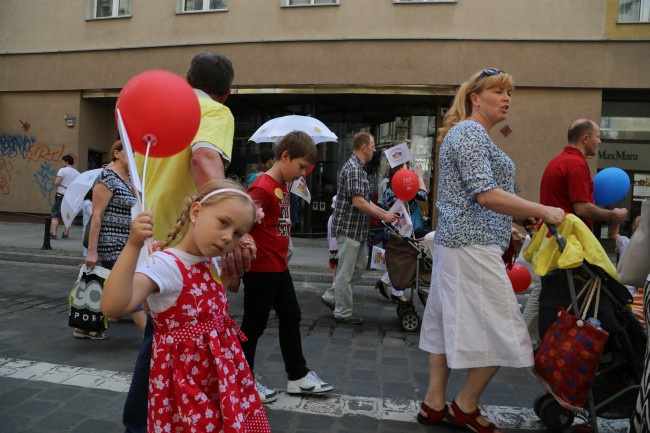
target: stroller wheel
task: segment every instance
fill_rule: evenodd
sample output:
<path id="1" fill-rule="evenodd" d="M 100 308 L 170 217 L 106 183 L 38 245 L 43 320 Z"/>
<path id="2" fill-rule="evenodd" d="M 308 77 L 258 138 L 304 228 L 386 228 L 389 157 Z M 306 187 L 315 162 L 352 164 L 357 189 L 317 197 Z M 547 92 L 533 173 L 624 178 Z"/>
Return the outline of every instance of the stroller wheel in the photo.
<path id="1" fill-rule="evenodd" d="M 398 303 L 396 309 L 398 317 L 399 317 L 409 311 L 415 311 L 414 307 L 411 303 L 407 302 L 400 302 L 402 303 Z"/>
<path id="2" fill-rule="evenodd" d="M 418 330 L 420 325 L 420 320 L 418 315 L 413 311 L 407 311 L 399 316 L 400 323 L 401 329 L 408 332 L 412 332 Z"/>
<path id="3" fill-rule="evenodd" d="M 563 407 L 553 398 L 549 398 L 541 404 L 539 411 L 540 413 L 540 418 L 547 429 L 556 432 L 562 432 L 573 424 L 575 414 L 571 411 Z"/>
<path id="4" fill-rule="evenodd" d="M 534 401 L 534 412 L 541 420 L 540 410 L 543 403 L 547 401 L 547 399 L 551 399 L 554 398 L 550 395 L 546 393 L 539 395 Z"/>

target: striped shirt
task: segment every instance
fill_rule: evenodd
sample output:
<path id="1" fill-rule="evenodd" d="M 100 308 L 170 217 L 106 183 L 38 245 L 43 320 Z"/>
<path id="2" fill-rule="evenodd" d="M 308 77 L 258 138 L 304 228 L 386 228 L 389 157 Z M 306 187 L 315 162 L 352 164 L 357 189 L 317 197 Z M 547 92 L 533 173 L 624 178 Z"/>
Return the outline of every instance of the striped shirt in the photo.
<path id="1" fill-rule="evenodd" d="M 369 227 L 369 217 L 353 206 L 352 199 L 355 196 L 360 196 L 369 202 L 370 198 L 370 188 L 366 173 L 363 168 L 363 164 L 357 156 L 353 155 L 344 164 L 339 174 L 337 197 L 336 203 L 333 214 L 332 233 L 333 236 L 345 236 L 360 242 L 364 243 L 367 239 Z"/>

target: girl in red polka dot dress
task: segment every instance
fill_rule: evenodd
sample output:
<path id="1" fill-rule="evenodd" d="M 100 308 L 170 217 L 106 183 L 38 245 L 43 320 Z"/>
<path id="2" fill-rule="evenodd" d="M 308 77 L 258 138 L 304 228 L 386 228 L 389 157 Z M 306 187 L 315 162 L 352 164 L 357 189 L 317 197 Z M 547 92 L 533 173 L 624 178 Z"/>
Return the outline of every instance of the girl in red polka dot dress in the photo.
<path id="1" fill-rule="evenodd" d="M 248 365 L 241 349 L 239 338 L 246 339 L 235 323 L 228 315 L 227 300 L 217 263 L 211 259 L 231 252 L 260 216 L 261 212 L 238 183 L 227 181 L 213 181 L 192 197 L 163 246 L 169 245 L 180 232 L 185 232 L 175 247 L 155 252 L 149 262 L 135 267 L 144 241 L 153 235 L 151 211 L 144 211 L 133 220 L 129 239 L 106 283 L 101 303 L 103 313 L 117 318 L 147 300 L 155 330 L 149 384 L 148 433 L 241 432 L 271 432 Z"/>

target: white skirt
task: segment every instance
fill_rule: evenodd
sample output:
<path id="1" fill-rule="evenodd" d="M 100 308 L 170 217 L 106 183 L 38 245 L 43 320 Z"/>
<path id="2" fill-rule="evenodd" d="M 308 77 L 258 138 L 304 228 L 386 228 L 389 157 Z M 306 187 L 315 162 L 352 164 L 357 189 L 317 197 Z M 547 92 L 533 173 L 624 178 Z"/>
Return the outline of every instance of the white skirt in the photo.
<path id="1" fill-rule="evenodd" d="M 450 248 L 435 244 L 431 284 L 421 330 L 419 347 L 427 352 L 446 355 L 448 367 L 453 369 L 495 366 L 518 367 L 531 367 L 534 362 L 531 341 L 514 292 L 505 270 L 501 248 L 496 245 L 472 245 L 460 248 Z"/>

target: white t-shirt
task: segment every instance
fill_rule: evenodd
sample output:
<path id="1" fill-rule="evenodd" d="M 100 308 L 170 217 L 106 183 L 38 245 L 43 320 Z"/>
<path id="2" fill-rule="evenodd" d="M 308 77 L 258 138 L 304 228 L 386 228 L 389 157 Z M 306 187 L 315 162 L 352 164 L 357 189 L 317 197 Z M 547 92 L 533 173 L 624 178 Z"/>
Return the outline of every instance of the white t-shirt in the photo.
<path id="1" fill-rule="evenodd" d="M 62 180 L 57 189 L 57 193 L 61 194 L 65 194 L 67 188 L 74 180 L 80 173 L 72 167 L 67 166 L 60 169 L 57 173 L 57 177 L 61 177 Z"/>
<path id="2" fill-rule="evenodd" d="M 162 312 L 172 307 L 182 292 L 183 284 L 183 277 L 180 270 L 173 257 L 164 252 L 158 251 L 153 254 L 154 260 L 150 260 L 148 266 L 146 262 L 141 263 L 136 267 L 136 272 L 144 274 L 153 280 L 159 288 L 159 292 L 155 292 L 147 297 L 147 302 L 151 311 L 158 313 Z M 204 256 L 195 256 L 174 248 L 166 249 L 180 260 L 185 266 L 191 266 L 209 260 Z M 219 266 L 216 259 L 212 259 L 219 274 L 221 274 Z"/>

